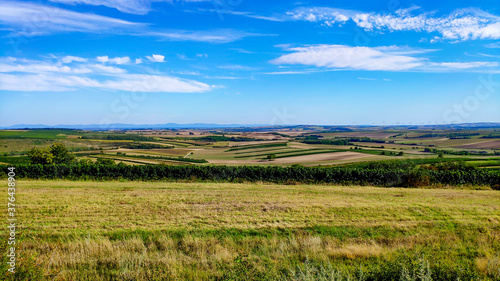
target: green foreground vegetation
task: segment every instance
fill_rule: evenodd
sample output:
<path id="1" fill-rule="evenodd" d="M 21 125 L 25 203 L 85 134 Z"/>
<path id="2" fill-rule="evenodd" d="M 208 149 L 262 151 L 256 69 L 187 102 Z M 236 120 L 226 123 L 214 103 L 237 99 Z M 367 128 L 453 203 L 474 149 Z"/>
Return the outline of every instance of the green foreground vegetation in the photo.
<path id="1" fill-rule="evenodd" d="M 17 187 L 19 233 L 17 274 L 3 280 L 500 280 L 500 192 L 489 190 L 383 188 L 348 186 L 207 183 L 54 181 L 18 180 Z M 6 265 L 5 256 L 2 257 L 2 270 Z M 7 241 L 2 240 L 3 252 Z"/>

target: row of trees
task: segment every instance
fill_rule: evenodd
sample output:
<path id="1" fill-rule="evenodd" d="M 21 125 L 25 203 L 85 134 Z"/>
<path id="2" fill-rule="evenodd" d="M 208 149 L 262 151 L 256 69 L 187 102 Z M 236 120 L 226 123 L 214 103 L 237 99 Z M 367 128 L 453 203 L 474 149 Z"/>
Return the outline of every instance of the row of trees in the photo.
<path id="1" fill-rule="evenodd" d="M 442 155 L 442 154 L 455 155 L 493 155 L 500 155 L 500 152 L 494 151 L 491 153 L 485 152 L 487 151 L 468 151 L 464 150 L 458 151 L 446 150 L 442 150 L 431 148 L 426 148 L 425 147 L 424 152 L 434 153 Z"/>
<path id="2" fill-rule="evenodd" d="M 281 183 L 293 182 L 306 183 L 352 184 L 361 185 L 392 186 L 416 186 L 432 184 L 457 185 L 489 185 L 496 189 L 500 188 L 500 173 L 496 171 L 491 171 L 484 169 L 459 170 L 421 169 L 396 169 L 380 167 L 376 169 L 337 167 L 310 167 L 294 166 L 290 167 L 262 166 L 212 166 L 150 165 L 137 166 L 119 165 L 107 165 L 91 163 L 82 163 L 74 165 L 16 165 L 16 176 L 20 178 L 41 179 L 65 179 L 80 180 L 84 179 L 99 180 L 119 179 L 138 180 L 189 180 L 235 182 L 241 182 L 245 181 L 254 182 L 259 181 Z M 4 174 L 7 170 L 7 166 L 3 164 L 0 168 Z"/>
<path id="3" fill-rule="evenodd" d="M 381 140 L 373 139 L 366 137 L 355 137 L 343 138 L 325 139 L 320 135 L 309 135 L 309 136 L 302 138 L 296 138 L 301 140 L 303 143 L 312 144 L 317 144 L 338 145 L 352 145 L 354 141 L 355 142 L 368 142 L 381 143 L 385 143 L 385 140 Z"/>
<path id="4" fill-rule="evenodd" d="M 335 145 L 352 145 L 354 144 L 347 139 L 307 139 L 302 141 L 302 142 L 308 144 L 316 144 Z"/>

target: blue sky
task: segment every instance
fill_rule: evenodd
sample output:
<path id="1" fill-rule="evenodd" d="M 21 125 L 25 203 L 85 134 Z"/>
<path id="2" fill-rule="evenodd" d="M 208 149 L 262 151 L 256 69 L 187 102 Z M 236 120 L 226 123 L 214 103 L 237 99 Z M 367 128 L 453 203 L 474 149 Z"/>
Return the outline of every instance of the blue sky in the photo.
<path id="1" fill-rule="evenodd" d="M 49 1 L 0 1 L 0 126 L 19 124 L 97 124 L 120 123 L 145 124 L 181 123 L 258 124 L 276 125 L 307 124 L 430 124 L 477 122 L 500 122 L 500 6 L 497 1 L 375 1 L 320 1 L 200 0 L 183 1 L 119 0 L 53 0 Z"/>

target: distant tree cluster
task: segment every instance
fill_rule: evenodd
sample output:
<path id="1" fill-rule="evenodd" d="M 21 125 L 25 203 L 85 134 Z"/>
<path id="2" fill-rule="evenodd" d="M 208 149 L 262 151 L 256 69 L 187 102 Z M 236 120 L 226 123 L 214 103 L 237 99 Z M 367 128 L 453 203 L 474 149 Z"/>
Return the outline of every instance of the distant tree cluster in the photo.
<path id="1" fill-rule="evenodd" d="M 450 155 L 500 155 L 500 152 L 495 151 L 492 153 L 488 153 L 485 151 L 464 151 L 466 150 L 459 151 L 445 150 L 441 150 L 430 148 L 426 148 L 425 147 L 424 152 L 435 153 L 441 155 L 447 154 Z"/>
<path id="2" fill-rule="evenodd" d="M 353 143 L 346 139 L 306 139 L 301 142 L 308 144 L 316 144 L 335 145 L 353 145 Z"/>
<path id="3" fill-rule="evenodd" d="M 201 141 L 213 142 L 228 141 L 236 142 L 251 141 L 260 141 L 264 139 L 251 138 L 247 137 L 236 137 L 216 136 L 204 136 L 206 137 L 190 138 L 185 138 L 187 139 Z"/>
<path id="4" fill-rule="evenodd" d="M 381 155 L 392 156 L 403 156 L 404 154 L 405 153 L 401 151 L 397 153 L 396 152 L 388 151 L 383 151 L 379 154 Z"/>
<path id="5" fill-rule="evenodd" d="M 481 138 L 485 138 L 487 139 L 492 138 L 490 139 L 500 138 L 500 135 L 493 135 L 489 134 L 491 135 L 486 135 L 481 137 Z"/>
<path id="6" fill-rule="evenodd" d="M 352 145 L 354 141 L 355 142 L 366 142 L 381 143 L 385 143 L 385 140 L 381 140 L 373 139 L 366 137 L 357 137 L 343 138 L 325 139 L 320 135 L 310 135 L 300 139 L 303 143 L 312 144 L 317 144 L 338 145 Z"/>
<path id="7" fill-rule="evenodd" d="M 474 136 L 481 135 L 478 133 L 457 133 L 443 134 L 431 133 L 427 133 L 429 134 L 425 134 L 412 138 L 425 138 L 442 137 L 446 137 L 452 139 L 466 139 L 466 138 L 470 139 L 470 136 Z"/>
<path id="8" fill-rule="evenodd" d="M 52 145 L 41 149 L 39 148 L 33 148 L 29 150 L 27 154 L 30 159 L 32 164 L 71 164 L 76 162 L 76 158 L 73 154 L 69 153 L 68 149 L 61 143 L 55 143 Z"/>

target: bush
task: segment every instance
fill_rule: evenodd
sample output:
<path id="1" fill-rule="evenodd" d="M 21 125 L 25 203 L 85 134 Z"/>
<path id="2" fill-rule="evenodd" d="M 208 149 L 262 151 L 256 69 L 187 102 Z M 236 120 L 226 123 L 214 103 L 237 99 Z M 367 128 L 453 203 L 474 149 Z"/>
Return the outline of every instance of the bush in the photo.
<path id="1" fill-rule="evenodd" d="M 408 186 L 413 188 L 426 186 L 430 185 L 430 178 L 429 176 L 417 171 L 418 172 L 413 172 L 409 174 L 408 181 Z"/>
<path id="2" fill-rule="evenodd" d="M 276 158 L 276 154 L 269 154 L 269 156 L 268 154 L 266 158 L 270 160 L 272 160 Z"/>
<path id="3" fill-rule="evenodd" d="M 55 143 L 51 146 L 43 149 L 33 148 L 26 154 L 30 157 L 32 164 L 70 164 L 75 162 L 76 157 L 72 154 L 70 154 L 66 147 L 61 143 Z"/>

